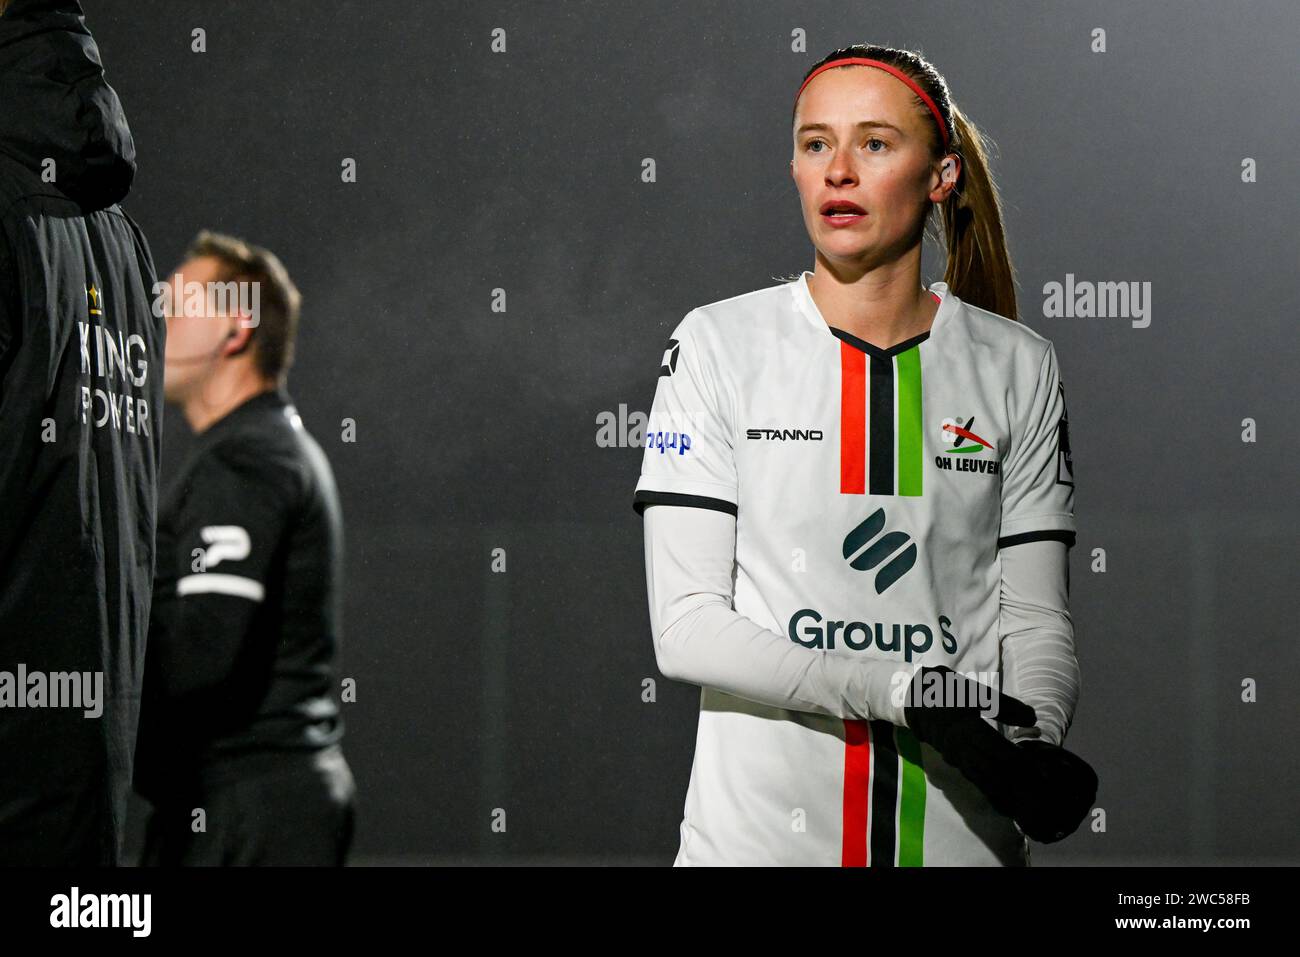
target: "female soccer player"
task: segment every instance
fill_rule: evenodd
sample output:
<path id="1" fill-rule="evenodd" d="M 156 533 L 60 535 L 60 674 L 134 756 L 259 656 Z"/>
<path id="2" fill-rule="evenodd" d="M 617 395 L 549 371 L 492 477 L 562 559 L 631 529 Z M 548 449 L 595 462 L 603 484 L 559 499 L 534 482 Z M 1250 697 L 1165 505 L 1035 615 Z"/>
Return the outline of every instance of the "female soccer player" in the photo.
<path id="1" fill-rule="evenodd" d="M 1028 865 L 1028 838 L 1055 841 L 1075 830 L 1095 798 L 1096 777 L 1084 762 L 1060 747 L 1072 720 L 1079 684 L 1068 598 L 1067 555 L 1076 533 L 1064 392 L 1052 343 L 1019 323 L 999 204 L 979 132 L 957 108 L 935 67 L 913 52 L 861 44 L 834 52 L 809 71 L 795 98 L 792 171 L 816 265 L 797 279 L 696 308 L 677 325 L 663 358 L 634 505 L 644 518 L 648 592 L 657 661 L 664 675 L 702 686 L 697 742 L 676 864 Z M 945 281 L 921 286 L 920 265 L 924 226 L 936 207 L 941 211 L 948 251 Z"/>

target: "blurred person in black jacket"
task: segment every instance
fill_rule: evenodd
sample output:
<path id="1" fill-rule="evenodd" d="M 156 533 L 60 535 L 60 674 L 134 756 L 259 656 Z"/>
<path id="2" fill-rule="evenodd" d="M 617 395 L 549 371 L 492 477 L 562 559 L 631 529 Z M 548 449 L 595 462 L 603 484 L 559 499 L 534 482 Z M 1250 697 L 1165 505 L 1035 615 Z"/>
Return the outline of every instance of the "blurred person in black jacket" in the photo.
<path id="1" fill-rule="evenodd" d="M 156 274 L 145 236 L 120 207 L 136 171 L 134 144 L 118 97 L 106 81 L 99 53 L 76 0 L 0 0 L 0 503 L 0 865 L 94 866 L 119 863 L 138 721 L 140 688 L 155 565 L 154 544 L 166 322 L 154 308 Z"/>
<path id="2" fill-rule="evenodd" d="M 333 474 L 323 451 L 306 430 L 286 390 L 300 311 L 300 295 L 277 256 L 233 237 L 201 232 L 171 280 L 164 394 L 197 435 L 192 451 L 165 489 L 158 522 L 158 565 L 149 635 L 136 775 L 137 790 L 155 806 L 146 826 L 142 863 L 149 865 L 342 865 L 351 842 L 354 784 L 339 743 L 343 732 L 336 695 L 335 656 L 341 628 L 342 520 Z"/>

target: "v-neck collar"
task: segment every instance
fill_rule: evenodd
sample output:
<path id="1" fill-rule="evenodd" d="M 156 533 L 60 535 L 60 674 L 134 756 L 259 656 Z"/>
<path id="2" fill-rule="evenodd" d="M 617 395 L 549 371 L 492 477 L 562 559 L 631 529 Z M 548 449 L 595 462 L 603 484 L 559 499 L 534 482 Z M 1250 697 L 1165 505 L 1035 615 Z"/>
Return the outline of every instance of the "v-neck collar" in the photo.
<path id="1" fill-rule="evenodd" d="M 796 281 L 789 284 L 798 310 L 812 324 L 866 354 L 883 359 L 891 358 L 916 346 L 928 339 L 947 321 L 948 316 L 956 307 L 958 300 L 949 290 L 946 283 L 939 281 L 931 284 L 928 289 L 940 298 L 940 304 L 929 330 L 894 345 L 887 349 L 883 349 L 844 330 L 827 323 L 812 297 L 806 281 L 813 274 L 805 269 Z"/>

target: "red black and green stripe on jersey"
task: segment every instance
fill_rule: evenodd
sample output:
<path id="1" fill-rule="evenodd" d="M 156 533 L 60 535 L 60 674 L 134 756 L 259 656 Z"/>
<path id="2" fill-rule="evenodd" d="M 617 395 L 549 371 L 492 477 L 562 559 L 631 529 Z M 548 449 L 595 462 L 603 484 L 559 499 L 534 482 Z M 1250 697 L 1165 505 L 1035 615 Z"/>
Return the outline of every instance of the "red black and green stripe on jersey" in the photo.
<path id="1" fill-rule="evenodd" d="M 845 750 L 841 862 L 843 866 L 924 866 L 924 824 L 927 787 L 919 743 L 909 730 L 883 720 L 845 720 Z"/>
<path id="2" fill-rule="evenodd" d="M 929 338 L 929 330 L 884 350 L 834 326 L 830 331 L 841 340 L 840 493 L 920 496 L 923 490 L 922 391 L 920 344 Z M 882 720 L 845 720 L 845 749 L 842 836 L 842 865 L 847 866 L 922 866 L 924 862 L 924 828 L 926 785 L 919 744 L 910 731 Z"/>
<path id="3" fill-rule="evenodd" d="M 840 492 L 846 494 L 898 495 L 921 496 L 924 452 L 922 437 L 922 377 L 919 345 L 929 337 L 929 330 L 884 350 L 843 330 L 831 326 L 832 333 L 840 340 L 841 394 L 840 431 Z"/>

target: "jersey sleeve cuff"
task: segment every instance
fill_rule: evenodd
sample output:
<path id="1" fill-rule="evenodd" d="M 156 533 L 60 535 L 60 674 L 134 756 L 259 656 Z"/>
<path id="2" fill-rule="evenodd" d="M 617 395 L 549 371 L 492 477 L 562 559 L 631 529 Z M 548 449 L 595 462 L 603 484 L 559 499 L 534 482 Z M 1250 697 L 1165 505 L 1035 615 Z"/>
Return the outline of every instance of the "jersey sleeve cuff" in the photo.
<path id="1" fill-rule="evenodd" d="M 1059 528 L 1040 528 L 1007 535 L 999 535 L 996 548 L 1000 549 L 1030 542 L 1049 540 L 1055 540 L 1064 542 L 1068 548 L 1073 547 L 1076 539 L 1076 533 L 1073 529 Z"/>
<path id="2" fill-rule="evenodd" d="M 737 516 L 738 510 L 734 491 L 730 487 L 710 483 L 688 482 L 656 482 L 648 485 L 639 484 L 634 495 L 633 507 L 638 515 L 643 515 L 645 508 L 656 504 L 706 508 Z"/>
<path id="3" fill-rule="evenodd" d="M 1018 536 L 1023 533 L 1056 530 L 1073 532 L 1077 530 L 1075 516 L 1069 511 L 1039 512 L 1031 514 L 1006 516 L 1001 519 L 998 535 L 1000 539 Z"/>
<path id="4" fill-rule="evenodd" d="M 1006 518 L 1001 523 L 997 544 L 998 549 L 1034 541 L 1057 540 L 1064 542 L 1068 548 L 1073 547 L 1076 537 L 1076 522 L 1073 514 L 1067 511 L 1052 513 L 1046 513 Z"/>

